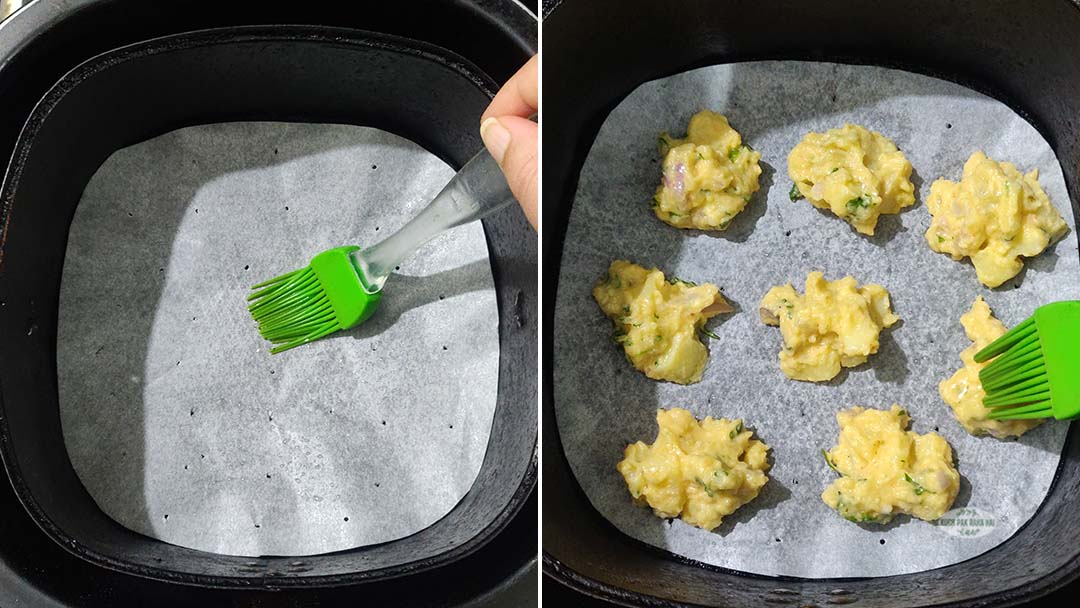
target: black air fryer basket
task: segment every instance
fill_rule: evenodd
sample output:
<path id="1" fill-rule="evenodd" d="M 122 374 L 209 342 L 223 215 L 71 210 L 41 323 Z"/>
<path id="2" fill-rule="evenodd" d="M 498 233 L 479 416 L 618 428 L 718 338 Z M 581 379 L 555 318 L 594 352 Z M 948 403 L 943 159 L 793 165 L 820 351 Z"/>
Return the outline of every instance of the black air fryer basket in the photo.
<path id="1" fill-rule="evenodd" d="M 643 82 L 706 65 L 768 59 L 812 60 L 894 67 L 957 82 L 1007 103 L 1033 123 L 1055 150 L 1063 168 L 1075 215 L 1080 194 L 1080 6 L 1069 0 L 916 0 L 885 2 L 842 0 L 619 2 L 612 0 L 568 0 L 546 4 L 544 72 L 544 258 L 545 262 L 543 412 L 543 538 L 545 574 L 583 593 L 625 605 L 671 606 L 852 605 L 882 607 L 1007 605 L 1040 596 L 1076 578 L 1080 564 L 1080 448 L 1076 424 L 1070 429 L 1059 471 L 1048 495 L 1036 514 L 1015 536 L 991 551 L 961 563 L 916 574 L 870 579 L 804 579 L 755 575 L 704 565 L 643 544 L 622 534 L 594 510 L 575 480 L 561 447 L 552 399 L 553 312 L 563 240 L 581 166 L 603 120 L 626 95 Z M 822 546 L 821 559 L 829 559 L 829 547 Z"/>
<path id="2" fill-rule="evenodd" d="M 87 180 L 113 151 L 185 126 L 241 119 L 356 124 L 384 129 L 413 140 L 457 168 L 481 148 L 478 120 L 494 92 L 535 50 L 536 23 L 524 7 L 508 1 L 381 3 L 328 3 L 312 7 L 248 1 L 213 3 L 204 7 L 131 0 L 55 2 L 40 0 L 0 28 L 0 159 L 10 159 L 0 195 L 0 453 L 18 499 L 43 532 L 32 530 L 38 544 L 52 540 L 94 566 L 166 582 L 225 588 L 311 588 L 372 583 L 456 567 L 497 538 L 529 501 L 535 487 L 536 395 L 536 238 L 521 213 L 503 213 L 483 222 L 498 296 L 500 352 L 497 406 L 487 453 L 477 480 L 460 504 L 432 527 L 397 541 L 319 556 L 246 558 L 213 554 L 166 544 L 128 530 L 104 515 L 76 477 L 64 447 L 57 402 L 56 333 L 58 295 L 69 224 Z M 504 555 L 487 554 L 485 568 L 507 575 L 527 562 L 536 536 L 525 534 L 525 552 L 495 541 Z M 31 563 L 0 540 L 0 560 L 13 569 L 47 571 L 52 565 Z M 105 572 L 100 579 L 123 589 L 128 578 Z M 30 546 L 35 540 L 23 529 L 11 536 Z M 421 587 L 404 593 L 430 596 L 435 590 Z M 445 589 L 436 603 L 453 600 L 455 592 Z M 5 489 L 0 503 L 12 501 Z"/>

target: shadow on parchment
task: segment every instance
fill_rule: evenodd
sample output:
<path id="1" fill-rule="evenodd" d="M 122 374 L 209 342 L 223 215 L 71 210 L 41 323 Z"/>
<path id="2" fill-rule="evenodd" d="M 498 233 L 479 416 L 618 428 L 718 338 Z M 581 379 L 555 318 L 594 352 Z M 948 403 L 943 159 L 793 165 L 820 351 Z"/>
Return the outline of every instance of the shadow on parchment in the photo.
<path id="1" fill-rule="evenodd" d="M 491 265 L 488 259 L 480 259 L 452 269 L 421 277 L 399 274 L 392 274 L 384 287 L 384 293 L 379 302 L 379 307 L 369 320 L 354 328 L 341 333 L 341 335 L 359 339 L 369 338 L 382 332 L 396 323 L 401 314 L 429 303 L 474 291 L 479 291 L 491 288 Z"/>

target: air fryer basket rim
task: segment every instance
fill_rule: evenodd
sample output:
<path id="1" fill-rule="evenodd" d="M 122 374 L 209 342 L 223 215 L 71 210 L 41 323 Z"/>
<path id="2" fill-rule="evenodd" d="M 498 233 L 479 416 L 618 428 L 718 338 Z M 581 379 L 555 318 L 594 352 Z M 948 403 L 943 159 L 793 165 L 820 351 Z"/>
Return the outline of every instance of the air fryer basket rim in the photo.
<path id="1" fill-rule="evenodd" d="M 100 70 L 144 56 L 219 43 L 226 44 L 256 40 L 291 40 L 346 45 L 393 47 L 396 51 L 411 50 L 417 56 L 458 72 L 490 98 L 494 83 L 466 60 L 443 49 L 419 41 L 370 32 L 306 26 L 240 26 L 176 34 L 124 46 L 93 57 L 71 70 L 40 100 L 28 119 L 4 181 L 6 191 L 13 191 L 18 185 L 19 175 L 37 128 L 35 118 L 52 109 L 68 93 L 76 87 L 65 88 L 73 79 L 78 82 Z M 528 497 L 536 483 L 536 436 L 532 436 L 531 459 L 505 507 L 475 536 L 445 551 L 414 561 L 356 573 L 306 577 L 265 575 L 254 577 L 238 577 L 177 575 L 170 571 L 123 561 L 89 550 L 69 537 L 46 515 L 27 487 L 17 460 L 13 457 L 8 428 L 8 416 L 0 417 L 0 451 L 19 499 L 50 538 L 82 558 L 121 571 L 146 577 L 201 585 L 246 587 L 254 584 L 275 587 L 345 585 L 367 580 L 382 580 L 433 568 L 462 558 L 480 548 L 505 527 Z M 9 217 L 6 206 L 11 197 L 5 197 L 5 218 Z"/>
<path id="2" fill-rule="evenodd" d="M 646 31 L 654 33 L 649 49 L 616 63 L 609 48 L 615 42 L 579 42 L 582 30 L 592 32 L 592 41 L 606 41 L 599 15 L 613 8 L 606 1 L 583 7 L 581 2 L 545 2 L 545 26 L 550 47 L 545 67 L 563 78 L 549 86 L 545 102 L 548 115 L 547 145 L 570 152 L 545 165 L 544 317 L 543 432 L 545 500 L 543 563 L 545 575 L 590 596 L 626 605 L 710 605 L 696 589 L 679 596 L 671 589 L 682 584 L 731 590 L 710 600 L 738 605 L 764 599 L 786 603 L 852 599 L 887 579 L 892 586 L 919 585 L 918 574 L 951 572 L 962 576 L 974 566 L 986 576 L 985 556 L 1014 546 L 1042 514 L 1066 473 L 1065 460 L 1074 462 L 1078 455 L 1075 424 L 1071 429 L 1049 494 L 1034 516 L 1003 544 L 982 556 L 921 573 L 880 578 L 814 579 L 753 575 L 696 562 L 626 536 L 595 511 L 569 469 L 556 424 L 553 402 L 553 310 L 564 236 L 581 166 L 603 120 L 626 95 L 643 82 L 707 65 L 771 59 L 795 59 L 892 67 L 950 80 L 1002 100 L 1032 123 L 1052 144 L 1066 172 L 1074 215 L 1080 211 L 1075 168 L 1068 167 L 1078 148 L 1064 136 L 1074 125 L 1046 103 L 1032 103 L 1031 94 L 992 76 L 993 68 L 978 69 L 944 52 L 903 52 L 904 44 L 882 39 L 876 52 L 867 50 L 868 44 L 822 41 L 798 31 L 830 31 L 845 19 L 858 24 L 861 16 L 874 21 L 850 1 L 823 9 L 819 6 L 801 10 L 794 1 L 768 7 L 765 17 L 752 10 L 746 15 L 735 6 L 730 14 L 739 22 L 727 29 L 698 6 L 678 5 L 685 12 L 668 16 L 664 7 L 649 7 L 621 22 L 619 35 L 630 40 Z M 892 601 L 957 606 L 1013 603 L 1046 594 L 1076 578 L 1080 572 L 1074 556 L 1013 587 L 998 585 L 969 597 L 898 599 Z M 957 2 L 958 8 L 939 10 L 929 2 L 907 2 L 893 11 L 924 15 L 927 22 L 979 11 L 975 2 Z M 1076 0 L 1061 0 L 1041 6 L 1040 25 L 1057 15 L 1058 21 L 1079 27 Z M 732 30 L 752 24 L 758 27 L 764 18 L 774 27 L 769 36 L 752 33 L 766 42 L 754 43 Z M 564 81 L 589 82 L 597 92 L 577 96 Z M 1022 3 L 1005 1 L 993 8 L 1007 15 Z M 568 539 L 586 528 L 600 531 L 585 538 Z M 670 51 L 678 40 L 691 50 Z M 660 56 L 670 53 L 674 58 L 655 59 L 644 55 Z M 662 587 L 649 577 L 665 577 Z M 822 10 L 821 16 L 807 15 L 809 10 Z M 1038 70 L 1027 56 L 1027 69 Z M 1065 500 L 1076 493 L 1070 484 Z M 624 66 L 618 75 L 612 66 Z"/>

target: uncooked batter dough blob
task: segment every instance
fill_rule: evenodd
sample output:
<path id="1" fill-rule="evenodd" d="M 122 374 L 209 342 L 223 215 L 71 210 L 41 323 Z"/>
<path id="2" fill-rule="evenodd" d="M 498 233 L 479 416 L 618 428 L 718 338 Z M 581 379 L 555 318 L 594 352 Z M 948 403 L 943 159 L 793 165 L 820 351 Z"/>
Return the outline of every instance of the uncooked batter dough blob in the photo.
<path id="1" fill-rule="evenodd" d="M 664 156 L 662 184 L 658 187 L 652 203 L 653 211 L 659 219 L 675 227 L 719 231 L 726 230 L 736 215 L 743 210 L 759 187 L 760 165 L 760 153 L 743 144 L 739 133 L 733 129 L 723 115 L 703 109 L 691 118 L 686 139 L 671 138 L 666 132 L 660 136 L 660 149 Z"/>
<path id="2" fill-rule="evenodd" d="M 722 519 L 756 497 L 768 479 L 767 444 L 753 438 L 753 433 L 744 428 L 742 420 L 716 419 L 708 417 L 699 422 L 686 409 L 657 410 L 658 435 L 652 445 L 640 441 L 626 447 L 624 459 L 616 465 L 634 499 L 651 507 L 658 517 L 667 518 L 681 517 L 687 523 L 710 531 L 722 523 Z"/>
<path id="3" fill-rule="evenodd" d="M 960 476 L 953 464 L 952 450 L 947 441 L 936 433 L 919 434 L 905 430 L 909 422 L 907 411 L 894 404 L 889 411 L 862 408 L 858 406 L 836 413 L 840 429 L 839 444 L 824 454 L 828 465 L 841 475 L 822 493 L 822 500 L 846 519 L 860 523 L 887 523 L 899 514 L 907 514 L 929 521 L 939 518 L 950 508 L 958 493 Z"/>
<path id="4" fill-rule="evenodd" d="M 979 295 L 968 312 L 961 316 L 960 321 L 968 337 L 974 343 L 959 354 L 964 366 L 938 385 L 940 396 L 952 409 L 955 417 L 966 430 L 973 435 L 991 435 L 998 438 L 1021 435 L 1042 423 L 1046 419 L 1014 420 L 994 420 L 987 417 L 991 411 L 982 404 L 985 394 L 978 376 L 979 372 L 985 364 L 974 362 L 974 354 L 1008 331 L 1004 325 L 993 316 L 987 303 Z"/>
<path id="5" fill-rule="evenodd" d="M 809 133 L 791 151 L 788 158 L 789 175 L 794 183 L 789 196 L 793 202 L 804 197 L 816 207 L 829 210 L 849 223 L 861 234 L 873 235 L 879 216 L 883 214 L 897 214 L 902 209 L 914 203 L 914 186 L 910 180 L 912 165 L 892 141 L 881 134 L 853 124 L 846 124 L 841 128 L 831 129 L 823 133 Z"/>
<path id="6" fill-rule="evenodd" d="M 842 367 L 853 367 L 864 363 L 870 355 L 878 352 L 880 331 L 895 324 L 900 318 L 892 312 L 888 290 L 877 284 L 858 286 L 854 277 L 848 276 L 836 281 L 827 281 L 821 272 L 814 271 L 807 276 L 804 295 L 799 296 L 791 284 L 773 287 L 759 304 L 759 315 L 765 324 L 779 326 L 785 344 L 778 357 L 782 371 L 791 379 L 818 382 L 830 380 L 840 372 Z"/>
<path id="7" fill-rule="evenodd" d="M 613 339 L 622 346 L 627 357 L 634 366 L 651 378 L 686 384 L 700 381 L 709 353 L 697 335 L 707 320 L 716 315 L 734 310 L 720 293 L 716 285 L 705 283 L 699 284 L 673 277 L 666 280 L 664 273 L 654 268 L 650 270 L 624 260 L 615 260 L 610 266 L 608 273 L 593 289 L 593 296 L 602 310 L 615 324 Z"/>
<path id="8" fill-rule="evenodd" d="M 979 281 L 988 287 L 995 288 L 1018 274 L 1023 266 L 1022 257 L 1035 257 L 1067 232 L 1067 225 L 1039 184 L 1037 168 L 1022 175 L 1012 163 L 993 161 L 978 150 L 965 163 L 960 183 L 938 178 L 932 185 L 926 203 L 933 220 L 925 235 L 928 245 L 935 251 L 948 254 L 957 261 L 970 257 Z"/>

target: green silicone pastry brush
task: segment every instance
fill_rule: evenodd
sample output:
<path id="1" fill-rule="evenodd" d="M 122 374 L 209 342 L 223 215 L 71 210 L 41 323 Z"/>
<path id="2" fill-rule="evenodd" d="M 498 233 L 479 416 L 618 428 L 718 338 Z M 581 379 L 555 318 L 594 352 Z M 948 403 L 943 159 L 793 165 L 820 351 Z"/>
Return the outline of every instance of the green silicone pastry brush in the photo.
<path id="1" fill-rule="evenodd" d="M 474 156 L 418 215 L 398 231 L 377 244 L 363 250 L 357 246 L 345 246 L 324 251 L 313 258 L 308 267 L 294 271 L 256 285 L 248 297 L 250 313 L 257 323 L 260 335 L 272 343 L 271 353 L 275 354 L 355 326 L 370 318 L 378 305 L 384 285 L 394 269 L 424 243 L 445 230 L 480 219 L 510 204 L 514 199 L 499 166 L 486 150 Z"/>
<path id="2" fill-rule="evenodd" d="M 1080 301 L 1062 301 L 1045 305 L 1036 309 L 1033 315 L 976 353 L 973 359 L 977 362 L 984 362 L 997 357 L 980 371 L 979 377 L 985 392 L 984 405 L 991 409 L 989 419 L 1025 419 L 1053 417 L 1060 420 L 1080 418 Z"/>

